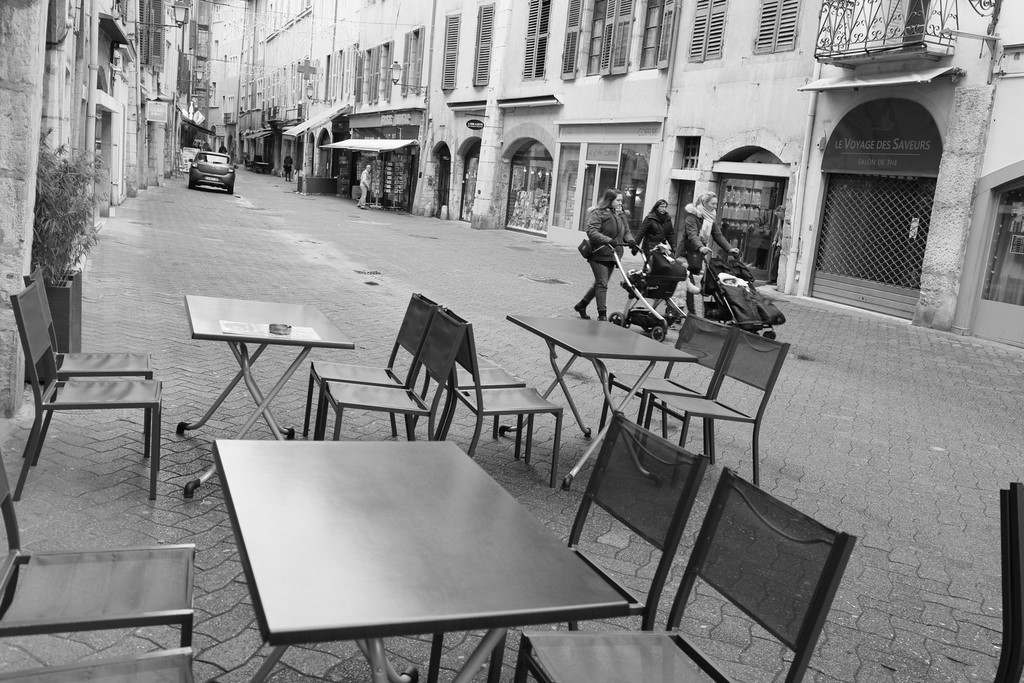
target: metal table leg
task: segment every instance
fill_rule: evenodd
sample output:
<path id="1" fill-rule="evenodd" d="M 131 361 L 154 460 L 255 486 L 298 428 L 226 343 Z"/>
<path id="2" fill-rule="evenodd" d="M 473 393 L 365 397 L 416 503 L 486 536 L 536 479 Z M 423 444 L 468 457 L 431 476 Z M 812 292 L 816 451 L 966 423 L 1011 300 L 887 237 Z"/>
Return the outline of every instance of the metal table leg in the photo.
<path id="1" fill-rule="evenodd" d="M 231 392 L 243 378 L 244 372 L 241 368 L 236 374 L 232 380 L 221 393 L 208 410 L 197 422 L 191 423 L 182 421 L 177 425 L 176 434 L 183 435 L 186 430 L 193 430 L 204 426 L 207 422 L 223 403 Z M 267 346 L 263 343 L 251 357 L 249 361 L 250 366 L 255 363 Z"/>
<path id="2" fill-rule="evenodd" d="M 592 362 L 599 377 L 604 395 L 604 399 L 607 405 L 612 408 L 612 414 L 621 413 L 626 406 L 637 393 L 646 381 L 656 365 L 657 361 L 651 361 L 633 386 L 626 394 L 616 407 L 609 387 L 608 370 L 600 359 L 593 357 Z M 562 485 L 563 490 L 569 490 L 574 479 L 588 459 L 594 454 L 610 428 L 612 420 L 608 420 L 597 436 L 564 479 Z"/>
<path id="3" fill-rule="evenodd" d="M 372 639 L 359 639 L 355 641 L 357 645 L 363 653 L 371 667 L 371 683 L 416 683 L 419 678 L 418 670 L 413 667 L 399 674 L 387 659 L 384 649 L 382 639 L 376 638 Z"/>
<path id="4" fill-rule="evenodd" d="M 269 409 L 270 404 L 295 372 L 303 363 L 311 350 L 311 347 L 304 347 L 283 374 L 267 395 L 263 396 L 251 374 L 251 364 L 267 345 L 262 345 L 250 360 L 245 343 L 231 343 L 231 348 L 241 368 L 240 373 L 245 380 L 247 388 L 257 404 L 256 408 L 250 415 L 246 422 L 234 438 L 243 439 L 259 417 L 263 415 L 274 436 L 278 441 L 294 438 L 294 428 L 289 428 L 286 432 L 278 426 Z M 192 498 L 196 489 L 212 477 L 216 470 L 215 465 L 211 465 L 199 478 L 189 481 L 184 488 L 184 498 Z M 219 400 L 223 403 L 223 395 Z"/>
<path id="5" fill-rule="evenodd" d="M 282 657 L 288 646 L 275 646 L 266 660 L 256 673 L 251 680 L 254 683 L 261 683 L 266 680 L 273 668 Z"/>
<path id="6" fill-rule="evenodd" d="M 584 436 L 590 439 L 591 433 L 591 429 L 583 423 L 583 420 L 568 388 L 564 380 L 565 375 L 579 356 L 574 354 L 565 364 L 561 369 L 558 368 L 557 361 L 557 353 L 556 346 L 548 340 L 547 344 L 549 349 L 549 360 L 555 375 L 555 379 L 549 387 L 542 393 L 542 397 L 547 399 L 556 386 L 560 386 L 564 396 Z"/>

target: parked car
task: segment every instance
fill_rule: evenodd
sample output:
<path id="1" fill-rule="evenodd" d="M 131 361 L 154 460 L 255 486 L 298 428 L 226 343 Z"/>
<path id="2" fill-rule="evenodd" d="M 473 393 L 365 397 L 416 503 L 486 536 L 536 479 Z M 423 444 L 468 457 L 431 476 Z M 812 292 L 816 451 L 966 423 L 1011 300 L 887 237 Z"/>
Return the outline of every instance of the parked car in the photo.
<path id="1" fill-rule="evenodd" d="M 188 189 L 194 189 L 198 185 L 208 185 L 222 187 L 229 193 L 233 193 L 235 178 L 235 169 L 228 155 L 200 150 L 193 159 L 189 167 Z"/>

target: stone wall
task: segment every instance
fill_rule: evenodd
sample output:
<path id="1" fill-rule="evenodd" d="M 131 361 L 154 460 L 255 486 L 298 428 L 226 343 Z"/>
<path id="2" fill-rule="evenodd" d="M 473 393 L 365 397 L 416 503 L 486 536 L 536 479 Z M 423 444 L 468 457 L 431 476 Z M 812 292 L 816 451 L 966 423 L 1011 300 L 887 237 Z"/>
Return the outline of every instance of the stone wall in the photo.
<path id="1" fill-rule="evenodd" d="M 18 334 L 9 297 L 23 288 L 22 278 L 29 266 L 35 185 L 42 108 L 47 2 L 43 0 L 4 0 L 0 5 L 0 103 L 0 139 L 8 142 L 0 146 L 0 206 L 5 207 L 0 213 L 0 415 L 11 418 L 20 406 L 23 394 L 23 363 Z M 9 144 L 19 140 L 23 144 Z"/>

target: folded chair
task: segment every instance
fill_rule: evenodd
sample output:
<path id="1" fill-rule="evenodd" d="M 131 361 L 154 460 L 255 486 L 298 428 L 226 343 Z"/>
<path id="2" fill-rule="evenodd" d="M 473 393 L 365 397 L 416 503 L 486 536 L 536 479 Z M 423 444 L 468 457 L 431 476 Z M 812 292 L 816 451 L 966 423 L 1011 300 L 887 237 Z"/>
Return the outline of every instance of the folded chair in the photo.
<path id="1" fill-rule="evenodd" d="M 676 363 L 667 363 L 663 377 L 649 377 L 638 392 L 640 403 L 637 422 L 642 423 L 649 394 L 653 391 L 691 395 L 706 396 L 717 384 L 730 354 L 735 335 L 739 332 L 739 328 L 719 323 L 691 315 L 684 318 L 674 347 L 695 356 L 698 362 L 684 364 L 688 373 L 694 365 L 705 370 L 705 377 L 693 376 L 687 384 L 672 375 Z M 617 388 L 628 391 L 635 385 L 639 375 L 609 373 L 609 389 Z M 600 425 L 603 429 L 609 409 L 606 402 L 602 409 Z M 699 386 L 696 380 L 703 380 Z"/>
<path id="2" fill-rule="evenodd" d="M 428 439 L 433 440 L 439 438 L 443 415 L 442 407 L 450 405 L 450 392 L 454 390 L 455 356 L 462 346 L 467 324 L 450 316 L 443 308 L 438 308 L 431 317 L 427 330 L 416 354 L 417 371 L 411 374 L 403 386 L 378 386 L 326 380 L 324 397 L 336 415 L 333 437 L 336 441 L 340 438 L 343 416 L 346 409 L 388 413 L 391 418 L 400 413 L 405 419 L 407 440 L 415 440 L 415 426 L 418 418 L 426 418 Z M 435 389 L 423 396 L 418 389 L 421 371 Z M 313 435 L 315 439 L 322 440 L 326 431 L 326 416 Z"/>
<path id="3" fill-rule="evenodd" d="M 171 650 L 143 654 L 137 657 L 90 661 L 85 663 L 52 667 L 8 673 L 0 673 L 0 682 L 16 683 L 80 683 L 84 681 L 100 683 L 193 683 L 191 648 L 178 648 Z"/>
<path id="4" fill-rule="evenodd" d="M 308 436 L 314 387 L 318 388 L 317 411 L 317 421 L 324 419 L 324 381 L 334 381 L 383 386 L 404 386 L 416 371 L 415 356 L 432 315 L 438 304 L 415 292 L 411 297 L 385 367 L 364 366 L 321 361 L 311 363 L 304 422 L 303 436 Z M 408 366 L 404 372 L 397 366 L 404 350 Z M 392 436 L 397 436 L 396 425 L 392 422 Z"/>
<path id="5" fill-rule="evenodd" d="M 654 629 L 660 599 L 674 561 L 677 549 L 708 464 L 707 458 L 690 453 L 631 422 L 619 414 L 614 414 L 607 436 L 603 442 L 570 532 L 568 546 L 603 579 L 627 596 L 632 594 L 601 568 L 601 563 L 584 552 L 580 546 L 586 532 L 588 537 L 606 533 L 611 522 L 617 522 L 660 553 L 644 601 L 632 598 L 633 614 L 639 616 L 641 630 Z M 431 657 L 431 679 L 440 661 L 441 644 L 439 636 L 435 636 Z M 491 680 L 497 681 L 495 667 L 500 670 L 502 649 L 500 645 L 491 656 Z M 617 681 L 639 680 L 598 675 L 588 680 Z M 575 630 L 577 624 L 569 624 L 570 630 Z"/>
<path id="6" fill-rule="evenodd" d="M 0 508 L 6 533 L 8 553 L 0 569 L 0 638 L 46 634 L 146 627 L 157 625 L 180 627 L 180 647 L 191 646 L 194 614 L 192 605 L 195 545 L 176 545 L 104 550 L 31 553 L 21 547 L 20 531 L 6 474 L 0 466 Z"/>
<path id="7" fill-rule="evenodd" d="M 150 379 L 111 379 L 59 381 L 55 356 L 43 312 L 46 295 L 35 281 L 18 294 L 10 296 L 19 332 L 35 405 L 34 421 L 26 444 L 22 469 L 14 494 L 14 500 L 20 500 L 30 467 L 37 463 L 53 412 L 75 410 L 101 410 L 139 408 L 144 409 L 144 457 L 151 458 L 149 499 L 156 499 L 157 477 L 160 465 L 161 382 Z"/>
<path id="8" fill-rule="evenodd" d="M 726 366 L 721 373 L 721 379 L 706 396 L 688 395 L 650 390 L 643 424 L 649 427 L 653 410 L 661 410 L 663 435 L 667 429 L 666 416 L 671 416 L 682 421 L 679 443 L 685 445 L 689 422 L 694 417 L 703 419 L 704 451 L 714 464 L 715 455 L 714 422 L 720 420 L 752 424 L 752 457 L 753 463 L 752 482 L 759 486 L 759 437 L 762 419 L 790 346 L 752 333 L 741 331 L 736 335 Z M 727 402 L 721 392 L 728 385 L 729 391 L 750 390 L 761 395 L 753 406 L 746 396 L 736 396 Z"/>
<path id="9" fill-rule="evenodd" d="M 45 292 L 41 267 L 36 269 L 31 275 L 25 277 L 25 284 L 38 283 L 43 302 L 42 312 L 48 329 L 52 347 L 55 353 L 57 368 L 57 379 L 62 380 L 77 377 L 140 377 L 146 379 L 153 379 L 153 370 L 149 353 L 110 352 L 106 353 L 59 353 L 56 333 L 48 301 Z"/>
<path id="10" fill-rule="evenodd" d="M 1002 648 L 996 675 L 994 679 L 995 683 L 1019 683 L 1024 669 L 1024 484 L 1017 482 L 1000 491 L 1001 527 L 1002 590 L 1003 609 Z"/>
<path id="11" fill-rule="evenodd" d="M 525 463 L 530 464 L 534 416 L 541 414 L 551 414 L 555 419 L 555 426 L 549 486 L 554 487 L 557 473 L 563 407 L 543 397 L 536 389 L 523 386 L 490 387 L 483 384 L 482 371 L 479 365 L 472 325 L 448 310 L 449 315 L 463 323 L 466 330 L 460 350 L 456 357 L 457 370 L 461 372 L 462 379 L 454 396 L 458 404 L 465 405 L 476 417 L 475 430 L 467 452 L 473 458 L 481 435 L 484 419 L 488 417 L 496 418 L 506 415 L 517 415 L 519 428 L 516 433 L 515 458 L 519 457 L 521 452 L 523 419 L 527 420 L 525 455 Z M 457 403 L 451 403 L 446 409 L 441 438 L 446 437 Z"/>
<path id="12" fill-rule="evenodd" d="M 856 540 L 850 535 L 834 531 L 724 469 L 668 617 L 668 632 L 619 631 L 578 633 L 525 631 L 522 636 L 515 677 L 517 683 L 525 681 L 528 673 L 543 682 L 610 681 L 663 681 L 667 682 L 710 679 L 723 683 L 733 680 L 678 629 L 698 578 L 794 653 L 784 680 L 788 683 L 802 681 Z M 735 624 L 726 630 L 736 632 Z"/>

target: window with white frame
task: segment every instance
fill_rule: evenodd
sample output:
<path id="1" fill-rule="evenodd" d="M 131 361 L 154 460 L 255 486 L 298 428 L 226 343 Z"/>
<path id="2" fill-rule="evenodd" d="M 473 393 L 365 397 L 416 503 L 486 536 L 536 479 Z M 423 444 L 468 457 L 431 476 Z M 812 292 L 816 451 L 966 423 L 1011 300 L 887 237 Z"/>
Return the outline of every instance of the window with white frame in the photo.
<path id="1" fill-rule="evenodd" d="M 588 75 L 598 74 L 605 75 L 626 73 L 628 67 L 634 8 L 634 0 L 595 0 L 591 23 L 592 31 L 590 45 L 590 59 L 588 65 Z"/>
<path id="2" fill-rule="evenodd" d="M 595 75 L 600 73 L 600 65 L 602 49 L 602 45 L 604 41 L 605 19 L 607 7 L 609 0 L 594 0 L 592 8 L 592 14 L 587 71 L 587 75 Z"/>
<path id="3" fill-rule="evenodd" d="M 422 26 L 406 33 L 403 55 L 402 86 L 401 94 L 406 95 L 410 86 L 420 86 L 422 77 L 423 49 L 423 38 L 424 32 Z"/>
<path id="4" fill-rule="evenodd" d="M 644 32 L 642 38 L 640 69 L 667 68 L 672 50 L 672 40 L 677 0 L 648 0 L 646 5 Z"/>

